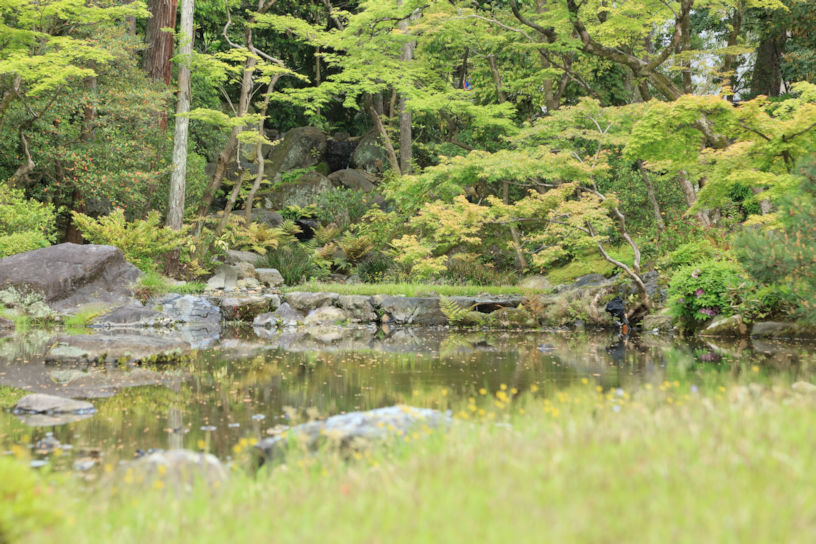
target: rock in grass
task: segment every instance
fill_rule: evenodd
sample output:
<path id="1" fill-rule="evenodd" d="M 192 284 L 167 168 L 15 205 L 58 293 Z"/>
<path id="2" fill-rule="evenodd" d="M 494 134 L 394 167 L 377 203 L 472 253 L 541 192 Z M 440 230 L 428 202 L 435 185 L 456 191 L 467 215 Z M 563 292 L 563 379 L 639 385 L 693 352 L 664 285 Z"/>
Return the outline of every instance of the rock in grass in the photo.
<path id="1" fill-rule="evenodd" d="M 122 465 L 117 474 L 118 481 L 127 485 L 149 485 L 157 488 L 156 482 L 161 482 L 161 486 L 176 492 L 191 491 L 197 483 L 204 483 L 212 487 L 227 481 L 228 477 L 227 470 L 218 458 L 210 454 L 196 452 L 184 449 L 154 452 Z"/>
<path id="2" fill-rule="evenodd" d="M 94 411 L 94 406 L 88 402 L 51 395 L 37 393 L 27 395 L 20 399 L 14 409 L 15 413 L 22 414 L 59 414 L 74 413 L 79 414 L 86 413 L 90 413 Z"/>
<path id="3" fill-rule="evenodd" d="M 9 330 L 14 330 L 15 326 L 14 322 L 8 319 L 1 317 L 0 318 L 0 331 Z"/>
<path id="4" fill-rule="evenodd" d="M 808 382 L 801 381 L 795 382 L 792 386 L 792 390 L 798 393 L 805 394 L 812 394 L 816 393 L 816 385 Z"/>
<path id="5" fill-rule="evenodd" d="M 449 414 L 434 410 L 399 405 L 371 410 L 331 416 L 325 420 L 311 422 L 286 429 L 284 433 L 260 441 L 256 446 L 265 458 L 271 460 L 278 457 L 289 440 L 309 450 L 314 450 L 326 443 L 345 449 L 360 449 L 374 442 L 397 436 L 401 436 L 420 427 L 430 429 L 451 424 L 452 419 Z"/>
<path id="6" fill-rule="evenodd" d="M 273 268 L 258 268 L 254 270 L 259 281 L 273 287 L 277 287 L 285 284 L 284 279 L 279 271 Z"/>

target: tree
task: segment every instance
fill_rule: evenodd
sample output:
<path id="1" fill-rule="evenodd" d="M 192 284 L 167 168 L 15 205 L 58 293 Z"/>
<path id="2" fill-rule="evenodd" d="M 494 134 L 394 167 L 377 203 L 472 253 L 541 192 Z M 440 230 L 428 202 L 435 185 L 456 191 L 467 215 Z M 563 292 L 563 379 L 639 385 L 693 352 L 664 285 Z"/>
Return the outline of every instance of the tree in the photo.
<path id="1" fill-rule="evenodd" d="M 185 188 L 187 165 L 187 147 L 189 120 L 187 115 L 190 109 L 190 66 L 193 43 L 193 22 L 194 0 L 182 0 L 179 54 L 180 59 L 178 80 L 179 92 L 178 92 L 173 153 L 173 169 L 170 185 L 170 192 L 167 219 L 167 225 L 174 230 L 180 230 L 183 224 Z"/>

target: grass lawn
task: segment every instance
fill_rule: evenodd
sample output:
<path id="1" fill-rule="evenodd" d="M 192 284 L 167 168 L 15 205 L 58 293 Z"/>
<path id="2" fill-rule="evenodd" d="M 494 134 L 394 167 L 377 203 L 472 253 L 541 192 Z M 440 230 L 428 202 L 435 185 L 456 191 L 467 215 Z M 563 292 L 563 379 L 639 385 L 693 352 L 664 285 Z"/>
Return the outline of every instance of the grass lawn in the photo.
<path id="1" fill-rule="evenodd" d="M 666 382 L 635 392 L 597 392 L 590 384 L 543 398 L 530 393 L 513 402 L 480 396 L 455 411 L 463 422 L 447 432 L 418 432 L 348 463 L 327 452 L 315 456 L 293 455 L 286 464 L 254 477 L 239 469 L 226 487 L 177 496 L 164 489 L 100 486 L 86 491 L 66 477 L 38 476 L 38 504 L 59 518 L 38 524 L 40 531 L 20 540 L 30 542 L 354 542 L 410 543 L 419 542 L 656 542 L 810 542 L 816 528 L 816 395 L 795 394 L 788 385 L 710 387 L 698 393 L 692 385 Z M 3 508 L 0 530 L 14 522 L 14 509 Z"/>
<path id="2" fill-rule="evenodd" d="M 311 292 L 331 292 L 343 295 L 371 295 L 382 294 L 395 296 L 402 295 L 414 297 L 429 295 L 453 296 L 500 295 L 511 295 L 532 294 L 536 291 L 515 286 L 503 285 L 480 286 L 468 285 L 442 285 L 399 283 L 346 284 L 311 282 L 285 288 L 284 292 L 306 291 Z"/>

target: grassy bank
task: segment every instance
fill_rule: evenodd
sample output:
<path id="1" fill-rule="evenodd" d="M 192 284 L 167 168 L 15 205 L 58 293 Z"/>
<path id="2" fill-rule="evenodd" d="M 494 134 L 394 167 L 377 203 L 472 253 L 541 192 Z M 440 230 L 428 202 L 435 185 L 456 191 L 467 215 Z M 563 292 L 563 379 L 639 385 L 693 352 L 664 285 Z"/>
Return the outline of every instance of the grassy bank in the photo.
<path id="1" fill-rule="evenodd" d="M 411 297 L 436 295 L 441 296 L 511 295 L 533 294 L 537 291 L 514 286 L 506 285 L 479 286 L 475 285 L 438 285 L 402 283 L 350 284 L 311 282 L 285 288 L 284 292 L 295 292 L 299 291 L 314 292 L 331 292 L 343 295 L 371 295 L 382 294 L 394 296 L 402 295 Z"/>
<path id="2" fill-rule="evenodd" d="M 816 446 L 816 396 L 796 395 L 787 385 L 716 388 L 701 394 L 692 386 L 666 382 L 630 396 L 625 392 L 599 393 L 588 385 L 544 399 L 529 395 L 509 405 L 500 398 L 477 397 L 474 403 L 455 409 L 467 422 L 446 433 L 408 435 L 393 445 L 347 463 L 330 454 L 291 458 L 288 464 L 253 477 L 239 470 L 224 488 L 178 497 L 161 490 L 128 489 L 79 492 L 64 483 L 55 488 L 43 477 L 41 501 L 50 501 L 60 519 L 26 541 L 117 542 L 239 542 L 243 541 L 312 542 L 808 542 L 816 528 L 816 464 L 812 452 Z"/>

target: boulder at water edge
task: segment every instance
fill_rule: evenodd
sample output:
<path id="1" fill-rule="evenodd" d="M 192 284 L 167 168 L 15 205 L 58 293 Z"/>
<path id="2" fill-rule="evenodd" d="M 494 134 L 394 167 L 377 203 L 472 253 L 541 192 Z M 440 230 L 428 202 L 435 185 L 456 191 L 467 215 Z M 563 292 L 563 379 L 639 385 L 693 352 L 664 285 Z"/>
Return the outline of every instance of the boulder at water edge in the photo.
<path id="1" fill-rule="evenodd" d="M 0 289 L 11 287 L 23 292 L 36 292 L 42 294 L 45 301 L 54 309 L 63 310 L 91 304 L 117 305 L 130 301 L 132 295 L 130 284 L 138 279 L 141 273 L 136 267 L 126 261 L 121 251 L 112 246 L 65 243 L 10 256 L 0 259 Z"/>

